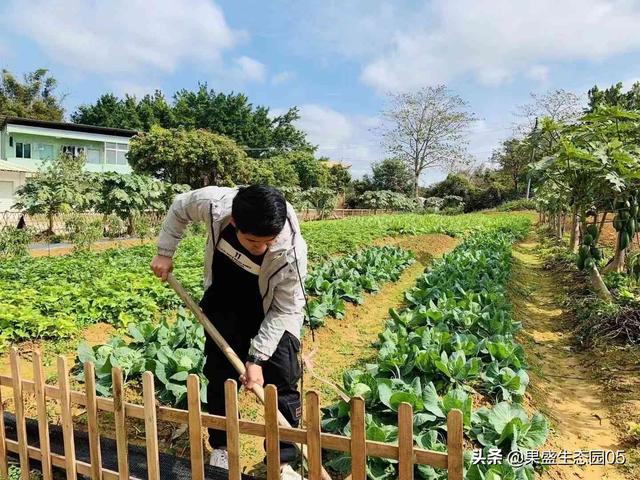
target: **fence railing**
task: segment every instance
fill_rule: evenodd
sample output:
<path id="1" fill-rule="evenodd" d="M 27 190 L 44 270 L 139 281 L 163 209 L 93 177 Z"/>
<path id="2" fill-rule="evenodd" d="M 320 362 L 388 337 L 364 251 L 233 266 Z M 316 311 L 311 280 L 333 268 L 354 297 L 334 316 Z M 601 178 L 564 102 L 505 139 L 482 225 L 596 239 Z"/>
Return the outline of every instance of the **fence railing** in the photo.
<path id="1" fill-rule="evenodd" d="M 266 397 L 264 423 L 239 419 L 236 381 L 227 380 L 225 387 L 226 417 L 201 413 L 199 376 L 193 374 L 188 377 L 187 386 L 188 410 L 158 406 L 155 397 L 154 378 L 151 372 L 143 373 L 143 405 L 125 402 L 123 373 L 118 367 L 112 370 L 113 392 L 110 398 L 98 397 L 96 393 L 94 364 L 88 363 L 83 366 L 86 380 L 84 393 L 70 389 L 70 373 L 66 357 L 57 358 L 57 386 L 45 384 L 41 354 L 35 352 L 33 359 L 33 381 L 24 379 L 21 375 L 17 350 L 13 347 L 10 354 L 11 376 L 0 376 L 0 386 L 12 388 L 18 440 L 10 440 L 5 433 L 3 401 L 0 397 L 0 476 L 8 477 L 8 452 L 18 454 L 22 479 L 29 479 L 30 459 L 40 461 L 44 480 L 52 480 L 52 466 L 64 468 L 68 480 L 75 480 L 79 473 L 95 480 L 123 480 L 130 479 L 126 419 L 142 419 L 144 423 L 148 480 L 158 480 L 160 476 L 158 433 L 157 420 L 188 425 L 191 469 L 191 479 L 204 480 L 203 427 L 226 431 L 229 460 L 229 479 L 241 479 L 240 456 L 240 435 L 252 435 L 266 439 L 267 480 L 280 479 L 279 440 L 308 445 L 308 479 L 313 480 L 321 479 L 322 450 L 346 452 L 351 456 L 351 480 L 365 480 L 367 456 L 398 460 L 398 479 L 403 480 L 413 479 L 414 466 L 421 464 L 447 470 L 449 480 L 463 480 L 463 419 L 460 410 L 452 410 L 447 417 L 447 453 L 416 448 L 413 439 L 413 414 L 411 404 L 401 403 L 398 412 L 398 443 L 394 444 L 366 440 L 365 405 L 363 398 L 355 397 L 350 400 L 351 420 L 351 437 L 320 432 L 319 393 L 310 390 L 306 395 L 306 428 L 288 428 L 277 425 L 277 389 L 269 384 L 265 389 Z M 103 468 L 98 415 L 99 410 L 113 413 L 117 459 L 117 471 Z M 72 404 L 86 407 L 90 462 L 77 460 L 75 450 Z M 51 451 L 46 398 L 58 400 L 64 443 L 64 456 Z M 25 413 L 25 394 L 35 394 L 40 448 L 28 444 Z"/>

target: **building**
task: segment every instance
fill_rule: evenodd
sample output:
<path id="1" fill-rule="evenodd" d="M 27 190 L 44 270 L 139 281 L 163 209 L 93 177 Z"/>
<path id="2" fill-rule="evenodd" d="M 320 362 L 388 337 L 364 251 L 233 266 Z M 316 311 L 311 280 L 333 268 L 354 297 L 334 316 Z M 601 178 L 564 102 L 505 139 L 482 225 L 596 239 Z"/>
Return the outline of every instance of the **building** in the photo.
<path id="1" fill-rule="evenodd" d="M 62 153 L 75 156 L 84 155 L 86 159 L 86 171 L 101 172 L 112 171 L 120 173 L 131 173 L 126 156 L 130 139 L 137 131 L 60 122 L 46 121 L 14 117 L 5 117 L 0 120 L 0 212 L 10 210 L 15 201 L 15 191 L 25 183 L 27 177 L 35 173 L 44 160 L 55 158 Z"/>

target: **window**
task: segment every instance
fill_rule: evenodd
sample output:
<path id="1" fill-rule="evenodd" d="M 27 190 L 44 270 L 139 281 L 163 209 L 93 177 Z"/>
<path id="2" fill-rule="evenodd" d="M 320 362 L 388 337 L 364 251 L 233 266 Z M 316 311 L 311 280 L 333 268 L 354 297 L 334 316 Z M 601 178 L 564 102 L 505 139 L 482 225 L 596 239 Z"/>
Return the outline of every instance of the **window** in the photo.
<path id="1" fill-rule="evenodd" d="M 14 186 L 13 182 L 9 181 L 0 181 L 0 199 L 11 199 L 13 198 L 14 190 Z"/>
<path id="2" fill-rule="evenodd" d="M 29 143 L 16 142 L 16 157 L 19 158 L 31 158 L 31 144 Z"/>
<path id="3" fill-rule="evenodd" d="M 86 149 L 84 146 L 67 145 L 63 146 L 62 145 L 62 150 L 63 154 L 71 156 L 75 158 L 75 157 L 79 157 L 86 154 Z"/>
<path id="4" fill-rule="evenodd" d="M 107 142 L 105 143 L 106 159 L 106 164 L 119 165 L 126 165 L 127 163 L 126 155 L 128 151 L 128 145 L 121 143 L 113 143 Z"/>
<path id="5" fill-rule="evenodd" d="M 54 149 L 53 145 L 47 144 L 38 144 L 38 155 L 39 159 L 44 160 L 52 160 L 54 155 Z"/>
<path id="6" fill-rule="evenodd" d="M 101 156 L 101 152 L 98 148 L 88 147 L 87 150 L 86 157 L 87 163 L 92 164 L 100 164 L 102 163 Z"/>

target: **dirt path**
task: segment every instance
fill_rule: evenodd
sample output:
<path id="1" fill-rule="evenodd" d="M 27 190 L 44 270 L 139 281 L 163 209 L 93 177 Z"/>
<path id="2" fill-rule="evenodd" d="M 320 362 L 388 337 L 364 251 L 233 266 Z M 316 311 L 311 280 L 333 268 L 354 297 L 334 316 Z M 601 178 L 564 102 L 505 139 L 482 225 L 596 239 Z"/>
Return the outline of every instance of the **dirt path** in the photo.
<path id="1" fill-rule="evenodd" d="M 517 245 L 514 251 L 515 262 L 511 293 L 515 317 L 523 323 L 523 332 L 520 336 L 531 367 L 531 383 L 528 391 L 534 408 L 543 411 L 552 422 L 553 433 L 543 450 L 566 451 L 620 450 L 615 427 L 611 423 L 609 414 L 602 398 L 602 389 L 590 368 L 585 354 L 574 351 L 570 330 L 565 323 L 564 313 L 561 307 L 561 280 L 551 272 L 544 270 L 540 258 L 535 255 L 536 242 L 530 239 Z M 567 465 L 553 467 L 541 477 L 556 480 L 572 479 L 597 480 L 614 480 L 631 478 L 612 466 L 585 466 Z"/>
<path id="2" fill-rule="evenodd" d="M 328 319 L 323 327 L 315 331 L 315 342 L 311 342 L 311 334 L 304 335 L 303 350 L 306 354 L 316 349 L 314 368 L 316 375 L 342 386 L 342 373 L 347 369 L 372 358 L 376 354 L 372 344 L 378 337 L 388 316 L 389 308 L 402 306 L 404 292 L 413 286 L 417 277 L 434 257 L 439 257 L 455 247 L 459 241 L 445 235 L 426 235 L 388 239 L 383 243 L 396 245 L 413 251 L 418 260 L 405 270 L 397 282 L 385 285 L 381 291 L 372 295 L 367 294 L 363 305 L 356 306 L 348 303 L 345 316 L 342 320 Z M 246 471 L 256 475 L 264 474 L 262 438 L 243 436 L 241 440 L 242 464 Z M 313 389 L 320 393 L 321 406 L 326 406 L 335 402 L 337 398 L 336 393 L 322 382 L 305 372 L 304 387 L 305 391 Z M 253 398 L 243 393 L 241 400 L 241 416 L 255 420 L 262 420 L 262 409 Z"/>

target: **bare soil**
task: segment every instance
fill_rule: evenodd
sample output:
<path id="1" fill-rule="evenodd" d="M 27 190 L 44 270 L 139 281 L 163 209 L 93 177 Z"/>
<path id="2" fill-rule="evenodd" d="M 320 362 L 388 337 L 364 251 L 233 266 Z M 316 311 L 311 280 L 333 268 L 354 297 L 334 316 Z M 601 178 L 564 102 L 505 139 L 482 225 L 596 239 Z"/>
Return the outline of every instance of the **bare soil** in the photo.
<path id="1" fill-rule="evenodd" d="M 566 312 L 562 308 L 563 293 L 562 279 L 552 272 L 544 270 L 541 259 L 535 254 L 536 242 L 530 239 L 517 245 L 514 251 L 515 262 L 510 291 L 515 317 L 523 323 L 523 330 L 520 336 L 530 367 L 531 383 L 528 392 L 529 406 L 542 411 L 552 422 L 552 434 L 543 450 L 561 451 L 618 450 L 624 448 L 610 408 L 605 399 L 604 390 L 599 380 L 591 353 L 576 351 Z M 639 478 L 627 467 L 605 466 L 569 466 L 553 466 L 542 478 L 555 479 L 613 480 Z"/>

